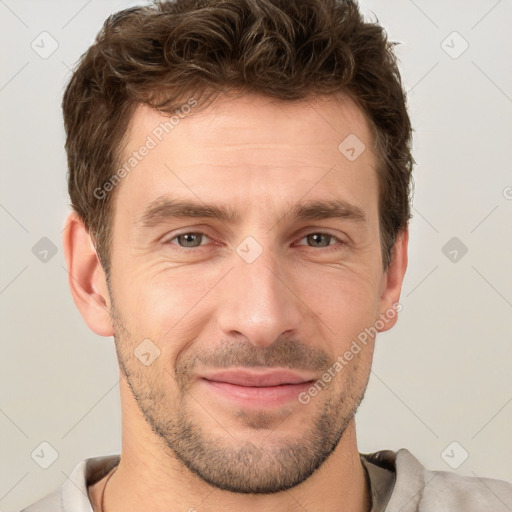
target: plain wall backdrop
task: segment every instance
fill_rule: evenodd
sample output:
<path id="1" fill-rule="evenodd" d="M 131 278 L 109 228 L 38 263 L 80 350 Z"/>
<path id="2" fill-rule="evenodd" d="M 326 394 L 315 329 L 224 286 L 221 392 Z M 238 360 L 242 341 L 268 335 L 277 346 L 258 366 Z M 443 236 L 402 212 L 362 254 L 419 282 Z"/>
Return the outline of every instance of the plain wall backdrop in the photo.
<path id="1" fill-rule="evenodd" d="M 390 1 L 364 0 L 361 4 L 364 14 L 380 21 L 391 39 L 402 43 L 396 48 L 414 127 L 415 187 L 409 246 L 409 264 L 402 291 L 402 312 L 395 328 L 378 336 L 371 379 L 356 419 L 360 452 L 407 447 L 428 469 L 448 470 L 471 476 L 485 476 L 512 481 L 512 339 L 512 165 L 510 155 L 512 144 L 512 2 L 508 0 L 394 0 Z M 2 238 L 0 285 L 1 328 L 0 465 L 0 511 L 14 512 L 58 487 L 82 458 L 120 452 L 120 412 L 117 362 L 112 338 L 100 338 L 87 329 L 70 296 L 60 237 L 69 208 L 65 177 L 67 172 L 60 104 L 64 87 L 78 58 L 89 47 L 107 15 L 137 3 L 114 0 L 0 0 L 0 46 L 1 160 L 0 219 Z"/>

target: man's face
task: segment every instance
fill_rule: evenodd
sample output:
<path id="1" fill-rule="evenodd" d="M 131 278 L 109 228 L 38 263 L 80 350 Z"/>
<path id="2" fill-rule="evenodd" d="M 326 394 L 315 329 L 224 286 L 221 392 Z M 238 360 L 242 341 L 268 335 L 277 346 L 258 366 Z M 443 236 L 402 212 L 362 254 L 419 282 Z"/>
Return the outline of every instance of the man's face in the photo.
<path id="1" fill-rule="evenodd" d="M 173 456 L 211 485 L 236 492 L 274 492 L 292 487 L 309 477 L 332 453 L 362 399 L 370 371 L 374 340 L 370 338 L 341 370 L 335 364 L 364 329 L 373 325 L 383 311 L 381 296 L 385 276 L 381 264 L 378 212 L 378 183 L 370 133 L 361 111 L 347 99 L 287 103 L 256 96 L 246 96 L 232 100 L 223 99 L 184 118 L 159 142 L 153 130 L 168 119 L 144 107 L 135 111 L 126 156 L 148 143 L 148 135 L 157 143 L 122 182 L 116 195 L 112 245 L 110 293 L 116 343 L 120 366 L 143 416 Z M 367 148 L 355 159 L 362 146 L 337 149 L 347 136 L 356 136 Z M 211 205 L 229 214 L 220 219 Z M 308 390 L 320 379 L 316 394 Z M 183 203 L 206 209 L 183 208 Z M 322 378 L 331 368 L 331 379 Z"/>

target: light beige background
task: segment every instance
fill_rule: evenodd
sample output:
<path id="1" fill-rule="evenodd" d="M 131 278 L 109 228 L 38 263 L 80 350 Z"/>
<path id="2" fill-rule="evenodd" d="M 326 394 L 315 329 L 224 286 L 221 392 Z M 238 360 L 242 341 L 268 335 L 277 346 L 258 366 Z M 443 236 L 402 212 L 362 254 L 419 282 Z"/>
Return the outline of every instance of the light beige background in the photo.
<path id="1" fill-rule="evenodd" d="M 397 327 L 378 337 L 373 371 L 365 397 L 357 416 L 360 452 L 406 447 L 430 469 L 451 470 L 441 453 L 456 440 L 451 463 L 467 451 L 470 457 L 455 470 L 462 474 L 512 480 L 512 336 L 512 84 L 511 1 L 366 0 L 361 3 L 366 14 L 373 10 L 392 40 L 403 42 L 397 49 L 415 131 L 415 196 L 410 241 L 410 261 L 401 299 L 403 307 Z M 0 49 L 1 157 L 0 221 L 2 236 L 0 287 L 1 324 L 0 469 L 0 511 L 14 512 L 60 485 L 78 462 L 87 457 L 120 451 L 120 416 L 117 367 L 112 338 L 99 338 L 87 329 L 75 307 L 68 289 L 60 238 L 69 202 L 65 183 L 66 165 L 60 103 L 63 89 L 75 60 L 88 48 L 106 16 L 135 2 L 95 0 L 42 1 L 0 0 Z M 44 440 L 58 452 L 58 457 L 48 469 L 42 469 L 30 456 Z M 32 40 L 39 44 L 44 30 L 59 44 L 55 52 L 45 60 L 31 48 Z M 44 264 L 31 250 L 45 236 L 59 251 Z M 456 263 L 444 254 L 443 247 L 454 236 L 469 249 Z"/>

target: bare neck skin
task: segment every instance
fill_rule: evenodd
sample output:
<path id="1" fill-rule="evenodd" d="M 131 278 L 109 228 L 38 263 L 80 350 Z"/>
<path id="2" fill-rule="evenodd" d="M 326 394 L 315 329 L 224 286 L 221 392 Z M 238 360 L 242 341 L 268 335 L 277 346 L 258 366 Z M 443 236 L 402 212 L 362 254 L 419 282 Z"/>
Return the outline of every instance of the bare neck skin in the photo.
<path id="1" fill-rule="evenodd" d="M 88 489 L 95 512 L 113 512 L 121 510 L 129 512 L 151 508 L 152 512 L 169 512 L 188 511 L 209 512 L 228 511 L 267 512 L 273 511 L 292 512 L 299 508 L 314 512 L 369 512 L 371 508 L 371 498 L 357 446 L 354 418 L 346 429 L 336 449 L 320 468 L 308 479 L 290 490 L 267 495 L 246 495 L 220 490 L 211 486 L 192 473 L 165 448 L 150 430 L 133 402 L 129 400 L 126 382 L 121 380 L 122 392 L 129 401 L 123 412 L 123 445 L 120 464 L 110 478 L 104 498 L 105 509 L 101 511 L 101 498 L 108 475 Z M 154 441 L 150 443 L 140 443 L 141 439 Z"/>

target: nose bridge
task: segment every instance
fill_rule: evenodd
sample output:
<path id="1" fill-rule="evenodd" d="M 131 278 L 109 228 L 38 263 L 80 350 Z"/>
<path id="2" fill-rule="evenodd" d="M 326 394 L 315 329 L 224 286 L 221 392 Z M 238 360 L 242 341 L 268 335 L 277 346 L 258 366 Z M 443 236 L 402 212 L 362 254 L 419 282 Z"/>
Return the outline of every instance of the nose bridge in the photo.
<path id="1" fill-rule="evenodd" d="M 220 307 L 219 318 L 220 329 L 226 334 L 240 333 L 247 337 L 250 342 L 256 345 L 270 345 L 282 334 L 288 331 L 297 329 L 302 316 L 300 309 L 300 302 L 291 290 L 293 283 L 287 283 L 288 278 L 280 271 L 281 264 L 278 256 L 272 248 L 268 238 L 266 244 L 249 236 L 239 244 L 234 255 L 234 267 L 228 276 L 223 303 Z"/>

